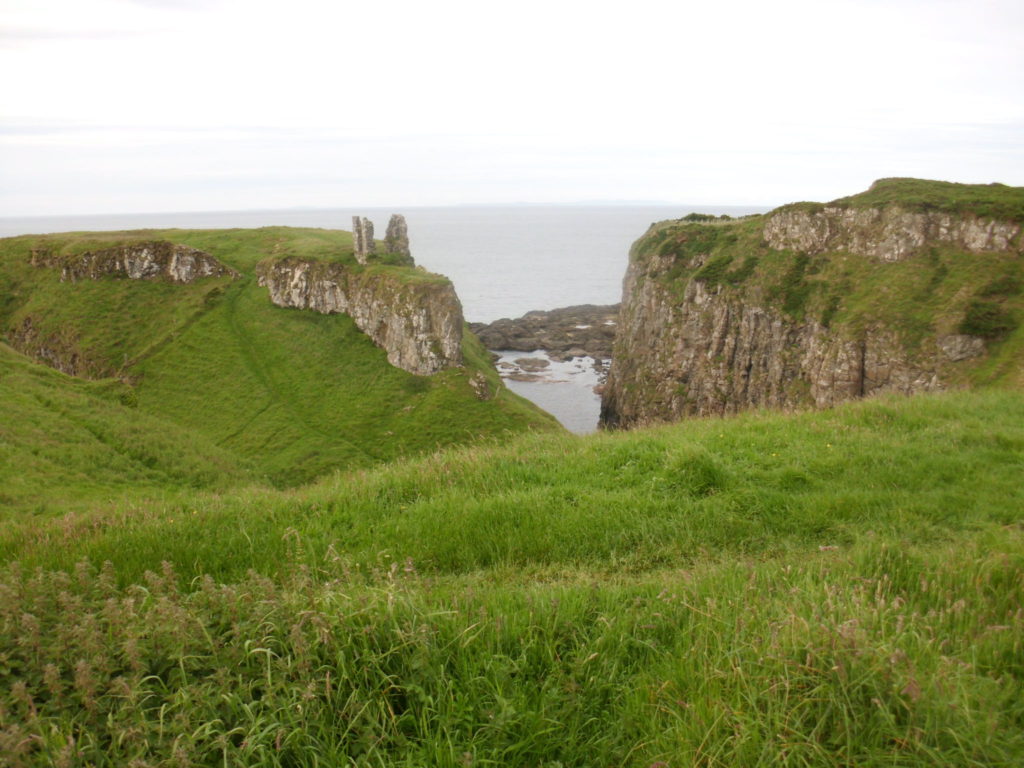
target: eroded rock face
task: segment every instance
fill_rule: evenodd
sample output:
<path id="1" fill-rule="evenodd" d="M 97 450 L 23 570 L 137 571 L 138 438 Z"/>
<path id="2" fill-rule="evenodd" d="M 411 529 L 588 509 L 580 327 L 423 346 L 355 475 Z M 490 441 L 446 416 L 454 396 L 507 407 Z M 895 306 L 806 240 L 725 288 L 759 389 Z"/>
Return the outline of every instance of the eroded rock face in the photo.
<path id="1" fill-rule="evenodd" d="M 1021 231 L 1016 223 L 937 212 L 910 212 L 895 206 L 883 208 L 851 208 L 825 205 L 819 212 L 796 209 L 783 209 L 771 215 L 765 224 L 764 237 L 771 248 L 805 251 L 812 254 L 841 250 L 887 262 L 899 261 L 915 253 L 928 242 L 948 243 L 972 253 L 1007 251 L 1014 237 Z"/>
<path id="2" fill-rule="evenodd" d="M 723 415 L 761 407 L 784 409 L 831 406 L 846 400 L 886 392 L 907 394 L 942 389 L 955 379 L 957 364 L 986 354 L 985 339 L 950 330 L 950 324 L 910 343 L 892 328 L 866 316 L 854 328 L 828 327 L 818 314 L 787 313 L 767 285 L 729 284 L 695 277 L 709 256 L 697 253 L 682 269 L 670 251 L 635 250 L 626 274 L 612 366 L 602 400 L 601 424 L 607 427 L 630 427 L 697 416 Z M 767 216 L 762 235 L 768 246 L 831 258 L 830 252 L 843 251 L 880 262 L 899 261 L 934 243 L 947 243 L 966 253 L 1018 252 L 1018 224 L 940 213 L 915 213 L 896 208 L 860 209 L 825 206 L 819 213 L 785 209 Z"/>
<path id="3" fill-rule="evenodd" d="M 86 279 L 96 279 L 110 275 L 135 279 L 162 279 L 177 283 L 190 283 L 202 278 L 229 275 L 237 277 L 238 273 L 222 264 L 209 254 L 191 247 L 166 241 L 152 241 L 128 244 L 112 248 L 72 255 L 56 255 L 44 250 L 32 251 L 32 262 L 34 266 L 61 269 L 61 282 L 75 282 Z"/>
<path id="4" fill-rule="evenodd" d="M 62 335 L 53 334 L 49 335 L 40 332 L 31 316 L 27 316 L 16 326 L 9 329 L 6 334 L 8 343 L 23 354 L 68 375 L 88 377 L 104 375 L 109 375 L 109 371 L 84 359 L 77 350 L 77 339 L 72 330 L 64 329 Z"/>
<path id="5" fill-rule="evenodd" d="M 756 408 L 826 407 L 851 399 L 882 392 L 914 393 L 943 387 L 935 362 L 936 346 L 930 355 L 910 355 L 894 332 L 874 328 L 856 341 L 839 336 L 817 322 L 797 322 L 777 310 L 749 304 L 696 280 L 689 283 L 681 301 L 656 280 L 639 280 L 635 272 L 627 277 L 618 339 L 602 401 L 601 421 L 605 427 L 629 427 L 693 417 L 730 414 Z"/>
<path id="6" fill-rule="evenodd" d="M 354 253 L 356 260 L 363 265 L 367 264 L 370 257 L 375 253 L 376 245 L 374 238 L 374 229 L 372 221 L 366 218 L 354 215 L 352 228 Z"/>
<path id="7" fill-rule="evenodd" d="M 418 375 L 430 375 L 462 364 L 461 346 L 463 322 L 461 305 L 450 282 L 443 280 L 409 280 L 398 272 L 382 267 L 357 272 L 337 263 L 287 259 L 261 264 L 259 270 L 259 284 L 268 287 L 271 300 L 277 306 L 311 310 L 325 314 L 345 313 L 352 317 L 358 327 L 387 352 L 388 361 L 393 365 Z"/>
<path id="8" fill-rule="evenodd" d="M 412 259 L 409 240 L 407 224 L 403 215 L 397 214 L 393 214 L 390 218 L 386 231 L 385 238 L 385 250 L 388 254 L 392 254 L 404 257 L 410 260 Z"/>

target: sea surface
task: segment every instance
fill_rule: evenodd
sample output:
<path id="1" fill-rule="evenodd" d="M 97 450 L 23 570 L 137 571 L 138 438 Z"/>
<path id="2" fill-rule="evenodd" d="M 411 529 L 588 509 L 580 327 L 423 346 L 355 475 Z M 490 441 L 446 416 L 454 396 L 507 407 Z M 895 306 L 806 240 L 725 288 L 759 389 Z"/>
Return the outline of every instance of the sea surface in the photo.
<path id="1" fill-rule="evenodd" d="M 545 310 L 581 304 L 612 304 L 621 301 L 621 287 L 631 245 L 653 222 L 679 218 L 692 211 L 737 216 L 764 211 L 768 208 L 695 205 L 534 205 L 332 209 L 310 209 L 0 218 L 0 237 L 73 231 L 125 230 L 155 228 L 249 228 L 265 226 L 292 226 L 350 230 L 353 215 L 364 215 L 373 221 L 377 238 L 382 239 L 391 213 L 404 213 L 408 224 L 411 250 L 417 264 L 452 279 L 468 320 L 483 322 L 518 317 L 532 310 Z M 551 374 L 533 382 L 512 382 L 513 390 L 538 403 L 574 432 L 594 431 L 597 419 L 596 400 L 590 374 L 559 374 L 552 368 Z"/>

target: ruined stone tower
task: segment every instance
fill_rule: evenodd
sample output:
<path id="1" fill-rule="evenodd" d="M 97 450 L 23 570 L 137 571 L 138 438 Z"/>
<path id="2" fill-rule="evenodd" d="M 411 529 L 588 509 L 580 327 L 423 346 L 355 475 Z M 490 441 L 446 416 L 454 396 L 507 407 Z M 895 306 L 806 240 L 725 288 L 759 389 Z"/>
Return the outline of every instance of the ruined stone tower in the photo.
<path id="1" fill-rule="evenodd" d="M 368 261 L 369 257 L 375 253 L 375 247 L 373 223 L 369 219 L 358 216 L 354 216 L 352 229 L 354 250 L 355 257 L 358 263 L 365 265 Z"/>
<path id="2" fill-rule="evenodd" d="M 404 216 L 399 214 L 393 214 L 390 219 L 387 227 L 385 239 L 385 251 L 389 254 L 395 254 L 403 256 L 411 261 L 411 257 L 407 227 Z"/>

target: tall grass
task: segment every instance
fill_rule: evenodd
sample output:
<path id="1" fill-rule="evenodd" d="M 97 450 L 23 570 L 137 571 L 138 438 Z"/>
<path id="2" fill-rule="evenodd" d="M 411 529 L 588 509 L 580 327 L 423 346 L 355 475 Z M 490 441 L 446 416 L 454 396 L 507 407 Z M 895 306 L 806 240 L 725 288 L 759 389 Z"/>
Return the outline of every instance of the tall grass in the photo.
<path id="1" fill-rule="evenodd" d="M 850 545 L 872 532 L 921 542 L 943 540 L 989 524 L 1005 525 L 1020 521 L 1024 498 L 1024 398 L 1018 392 L 988 391 L 866 401 L 827 411 L 798 414 L 751 414 L 727 420 L 710 419 L 641 432 L 589 437 L 543 436 L 444 452 L 416 461 L 343 475 L 300 490 L 176 494 L 166 502 L 111 504 L 106 510 L 53 520 L 13 522 L 0 532 L 0 559 L 20 559 L 25 566 L 68 569 L 84 557 L 98 567 L 107 559 L 117 563 L 121 578 L 134 582 L 169 559 L 187 581 L 207 574 L 224 582 L 242 578 L 250 567 L 272 577 L 297 557 L 315 571 L 334 576 L 337 556 L 368 569 L 384 555 L 434 573 L 462 573 L 481 569 L 577 567 L 629 573 L 690 562 L 704 554 L 774 556 L 821 546 Z"/>
<path id="2" fill-rule="evenodd" d="M 406 563 L 319 583 L 300 567 L 278 582 L 255 574 L 228 586 L 203 577 L 185 591 L 169 565 L 133 585 L 119 588 L 113 568 L 33 573 L 8 566 L 1 580 L 0 752 L 8 765 L 137 765 L 322 766 L 326 765 L 709 766 L 1019 765 L 1024 756 L 1024 647 L 1024 536 L 1016 529 L 976 535 L 954 545 L 910 547 L 880 538 L 851 548 L 762 563 L 746 560 L 654 572 L 635 579 L 575 571 L 558 579 L 517 586 L 515 576 L 430 578 Z"/>
<path id="3" fill-rule="evenodd" d="M 1018 765 L 1024 758 L 1024 540 L 1020 478 L 1024 459 L 1024 399 L 1016 392 L 990 391 L 868 401 L 799 416 L 759 414 L 586 439 L 555 435 L 442 453 L 420 461 L 342 475 L 306 489 L 179 495 L 166 502 L 127 501 L 87 514 L 9 524 L 4 530 L 0 590 L 0 762 L 5 765 L 412 766 L 833 766 Z"/>

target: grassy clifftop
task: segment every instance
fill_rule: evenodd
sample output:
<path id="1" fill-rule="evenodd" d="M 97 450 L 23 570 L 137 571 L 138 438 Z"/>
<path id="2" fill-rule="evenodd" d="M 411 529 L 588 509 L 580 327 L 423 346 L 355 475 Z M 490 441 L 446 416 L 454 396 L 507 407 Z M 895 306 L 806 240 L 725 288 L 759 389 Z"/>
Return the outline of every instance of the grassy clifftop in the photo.
<path id="1" fill-rule="evenodd" d="M 76 373 L 92 378 L 113 377 L 125 383 L 124 418 L 135 412 L 193 433 L 199 443 L 214 447 L 251 471 L 251 477 L 289 486 L 338 468 L 370 465 L 448 445 L 528 429 L 556 429 L 553 419 L 504 389 L 478 342 L 468 333 L 465 340 L 466 367 L 423 378 L 392 367 L 379 349 L 345 316 L 276 308 L 254 278 L 259 261 L 288 256 L 353 262 L 349 233 L 269 227 L 257 230 L 186 231 L 182 230 L 73 234 L 0 240 L 0 327 L 12 344 L 38 356 L 50 355 Z M 33 248 L 64 255 L 152 240 L 168 240 L 205 251 L 240 274 L 202 279 L 185 285 L 158 280 L 131 280 L 113 276 L 62 283 L 57 269 L 31 265 Z M 480 400 L 469 379 L 478 374 L 488 380 L 494 399 Z M 425 279 L 415 270 L 377 265 L 371 269 L 413 273 L 410 279 Z M 4 405 L 8 421 L 21 417 L 10 401 Z"/>
<path id="2" fill-rule="evenodd" d="M 912 211 L 940 211 L 961 215 L 965 214 L 1008 221 L 1024 222 L 1024 189 L 998 183 L 986 184 L 968 184 L 907 178 L 888 178 L 878 180 L 865 192 L 835 200 L 828 204 L 841 207 L 878 207 L 897 205 Z"/>
<path id="3" fill-rule="evenodd" d="M 914 355 L 924 340 L 955 334 L 973 335 L 985 340 L 987 354 L 965 362 L 946 372 L 951 385 L 1003 382 L 1024 386 L 1024 264 L 1019 233 L 1003 251 L 970 252 L 954 241 L 930 240 L 927 232 L 920 233 L 924 243 L 900 258 L 886 261 L 857 254 L 845 248 L 822 252 L 770 247 L 765 238 L 766 221 L 788 211 L 820 212 L 827 204 L 797 203 L 766 214 L 735 221 L 690 222 L 685 220 L 661 222 L 635 244 L 630 260 L 639 274 L 663 284 L 681 298 L 691 280 L 702 283 L 708 291 L 741 300 L 744 304 L 772 309 L 792 323 L 816 323 L 851 341 L 861 339 L 874 329 L 894 333 Z M 969 185 L 911 179 L 882 179 L 863 193 L 828 203 L 830 207 L 953 213 L 966 219 L 991 217 L 1010 222 L 1024 222 L 1024 189 L 999 185 Z M 899 222 L 878 226 L 878 238 L 918 237 L 919 233 L 903 236 Z M 822 240 L 841 223 L 824 223 L 813 235 Z M 862 231 L 851 237 L 869 240 L 872 233 Z"/>

